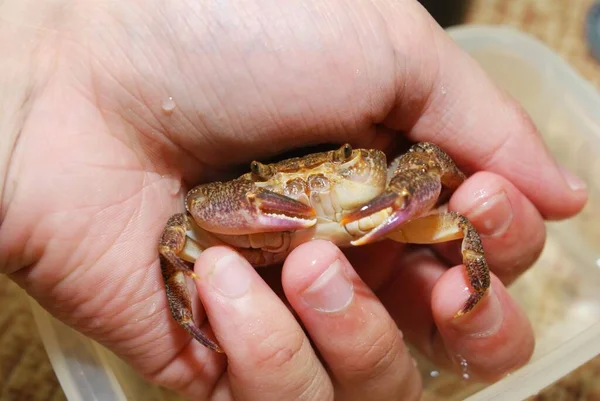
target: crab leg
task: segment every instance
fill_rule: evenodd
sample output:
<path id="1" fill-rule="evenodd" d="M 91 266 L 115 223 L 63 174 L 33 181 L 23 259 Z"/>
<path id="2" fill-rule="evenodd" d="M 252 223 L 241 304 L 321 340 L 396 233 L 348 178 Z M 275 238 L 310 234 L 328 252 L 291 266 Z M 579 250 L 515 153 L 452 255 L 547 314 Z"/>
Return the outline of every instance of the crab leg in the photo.
<path id="1" fill-rule="evenodd" d="M 409 221 L 387 236 L 395 241 L 416 244 L 429 244 L 443 242 L 463 238 L 461 249 L 463 260 L 470 283 L 474 291 L 459 311 L 455 314 L 455 318 L 467 313 L 481 300 L 490 285 L 489 267 L 485 258 L 480 237 L 468 219 L 459 213 L 451 211 L 445 213 L 429 215 Z"/>
<path id="2" fill-rule="evenodd" d="M 179 257 L 186 248 L 186 243 L 192 240 L 187 237 L 187 231 L 191 229 L 191 225 L 188 214 L 180 213 L 173 216 L 169 219 L 161 237 L 159 248 L 160 265 L 167 295 L 168 302 L 173 318 L 191 335 L 198 341 L 210 349 L 218 352 L 222 352 L 221 348 L 211 340 L 198 328 L 193 319 L 191 299 L 187 287 L 185 277 L 198 278 L 186 261 Z"/>
<path id="3" fill-rule="evenodd" d="M 417 143 L 407 152 L 392 162 L 393 167 L 387 190 L 360 209 L 345 216 L 341 223 L 347 226 L 383 210 L 390 211 L 387 219 L 367 233 L 351 243 L 355 245 L 362 245 L 386 238 L 390 238 L 401 242 L 429 244 L 463 238 L 462 249 L 463 261 L 471 284 L 475 292 L 471 294 L 463 307 L 456 313 L 455 318 L 472 310 L 483 297 L 490 284 L 489 268 L 484 256 L 482 245 L 478 234 L 470 222 L 463 216 L 454 212 L 438 214 L 429 214 L 431 209 L 443 202 L 456 190 L 465 179 L 464 175 L 445 152 L 435 145 L 428 143 Z"/>

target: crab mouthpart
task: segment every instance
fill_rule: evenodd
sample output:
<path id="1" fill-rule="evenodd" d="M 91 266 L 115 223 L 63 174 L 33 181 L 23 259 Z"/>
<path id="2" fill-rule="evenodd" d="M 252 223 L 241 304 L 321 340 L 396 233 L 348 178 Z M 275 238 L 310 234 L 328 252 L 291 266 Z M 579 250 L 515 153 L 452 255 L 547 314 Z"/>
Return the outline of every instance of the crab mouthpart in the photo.
<path id="1" fill-rule="evenodd" d="M 285 230 L 295 230 L 309 228 L 317 223 L 316 212 L 312 207 L 294 199 L 269 191 L 261 191 L 260 193 L 248 195 L 248 199 L 254 204 L 259 214 L 257 223 L 261 226 L 271 228 L 276 231 Z"/>
<path id="2" fill-rule="evenodd" d="M 363 236 L 351 242 L 352 245 L 359 246 L 374 242 L 385 237 L 388 234 L 407 221 L 413 214 L 413 208 L 408 201 L 408 195 L 403 193 L 399 194 L 392 191 L 387 191 L 371 201 L 356 211 L 349 214 L 342 219 L 342 224 L 347 224 L 361 219 L 388 208 L 392 210 L 390 216 L 383 222 Z"/>

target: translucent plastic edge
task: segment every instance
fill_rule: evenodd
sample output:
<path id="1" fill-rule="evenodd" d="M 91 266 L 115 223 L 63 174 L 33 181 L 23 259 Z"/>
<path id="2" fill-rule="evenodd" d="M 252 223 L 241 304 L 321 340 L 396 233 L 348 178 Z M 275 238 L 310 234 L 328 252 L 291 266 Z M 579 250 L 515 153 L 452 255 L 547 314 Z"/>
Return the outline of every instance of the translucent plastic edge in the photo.
<path id="1" fill-rule="evenodd" d="M 29 301 L 36 324 L 40 333 L 44 333 L 41 338 L 54 370 L 66 398 L 70 401 L 86 401 L 90 400 L 103 401 L 107 400 L 114 401 L 126 401 L 127 399 L 111 368 L 103 361 L 98 352 L 98 348 L 93 341 L 81 336 L 72 336 L 71 345 L 77 342 L 82 344 L 81 350 L 93 349 L 93 352 L 86 352 L 86 360 L 90 360 L 102 370 L 98 375 L 104 375 L 104 381 L 111 383 L 112 395 L 104 395 L 99 397 L 93 384 L 89 382 L 87 377 L 78 364 L 67 361 L 66 352 L 60 345 L 56 328 L 56 320 L 35 301 L 30 297 L 26 295 Z M 86 383 L 91 392 L 84 392 L 81 383 L 83 379 Z M 82 345 L 91 343 L 95 346 L 91 348 Z"/>
<path id="2" fill-rule="evenodd" d="M 82 400 L 82 397 L 75 384 L 72 375 L 68 374 L 61 374 L 61 372 L 69 372 L 69 367 L 65 357 L 60 351 L 56 334 L 48 316 L 30 297 L 29 300 L 34 318 L 39 332 L 44 334 L 41 338 L 49 358 L 51 365 L 52 365 L 62 389 L 68 400 Z"/>
<path id="3" fill-rule="evenodd" d="M 583 99 L 580 103 L 590 115 L 600 116 L 600 95 L 598 91 L 589 81 L 584 78 L 564 59 L 545 44 L 533 36 L 520 31 L 513 27 L 502 25 L 462 25 L 447 28 L 446 31 L 456 43 L 468 53 L 473 50 L 489 47 L 491 43 L 501 44 L 513 54 L 517 54 L 527 59 L 529 63 L 540 66 L 539 70 L 553 70 L 558 71 L 565 81 L 564 87 L 568 87 L 570 92 L 575 92 Z"/>
<path id="4" fill-rule="evenodd" d="M 518 399 L 524 399 L 535 394 L 600 354 L 600 321 L 548 354 L 532 362 L 512 374 L 472 395 L 466 401 Z M 563 59 L 543 43 L 532 36 L 507 26 L 472 25 L 452 27 L 446 30 L 456 43 L 467 52 L 487 47 L 492 43 L 500 44 L 512 53 L 521 55 L 532 63 L 557 71 L 564 80 L 563 86 L 568 87 L 570 92 L 576 92 L 582 99 L 581 103 L 591 115 L 600 115 L 600 97 L 597 90 Z"/>
<path id="5" fill-rule="evenodd" d="M 600 322 L 592 326 L 555 350 L 522 368 L 498 382 L 489 386 L 466 399 L 466 401 L 523 400 L 537 393 L 593 358 L 600 353 Z"/>

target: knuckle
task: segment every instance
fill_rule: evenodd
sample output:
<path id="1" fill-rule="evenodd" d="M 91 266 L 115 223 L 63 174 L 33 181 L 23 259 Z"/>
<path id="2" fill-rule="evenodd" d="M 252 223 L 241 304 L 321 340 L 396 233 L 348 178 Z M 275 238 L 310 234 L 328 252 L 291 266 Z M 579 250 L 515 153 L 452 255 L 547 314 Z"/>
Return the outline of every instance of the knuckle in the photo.
<path id="1" fill-rule="evenodd" d="M 264 338 L 259 341 L 256 350 L 256 366 L 261 369 L 267 370 L 284 368 L 292 362 L 296 360 L 303 350 L 307 345 L 307 339 L 301 331 L 295 330 L 286 333 L 278 332 L 268 333 Z"/>
<path id="2" fill-rule="evenodd" d="M 352 377 L 352 379 L 365 381 L 379 376 L 387 370 L 399 356 L 401 345 L 400 335 L 397 327 L 392 323 L 373 336 L 368 337 L 366 341 L 353 350 L 352 354 L 348 355 L 344 362 L 347 375 Z"/>
<path id="3" fill-rule="evenodd" d="M 334 401 L 335 397 L 334 393 L 333 386 L 328 376 L 316 374 L 306 374 L 296 385 L 291 393 L 295 394 L 294 399 L 299 401 L 304 400 L 313 400 Z"/>
<path id="4" fill-rule="evenodd" d="M 268 334 L 257 343 L 253 366 L 257 371 L 253 379 L 263 383 L 276 383 L 279 394 L 285 394 L 289 399 L 302 400 L 333 400 L 333 387 L 327 375 L 320 372 L 322 368 L 312 352 L 308 352 L 306 347 L 310 347 L 308 340 L 302 331 L 295 330 L 284 333 L 280 332 Z"/>

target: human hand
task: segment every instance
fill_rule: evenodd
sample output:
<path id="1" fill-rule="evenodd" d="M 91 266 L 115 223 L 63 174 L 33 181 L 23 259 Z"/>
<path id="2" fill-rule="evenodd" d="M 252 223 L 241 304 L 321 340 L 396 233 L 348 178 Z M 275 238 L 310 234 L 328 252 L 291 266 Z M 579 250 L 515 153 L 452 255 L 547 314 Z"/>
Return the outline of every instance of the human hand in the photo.
<path id="1" fill-rule="evenodd" d="M 111 349 L 149 379 L 196 399 L 329 399 L 335 393 L 338 399 L 416 399 L 421 384 L 400 332 L 436 362 L 452 367 L 458 354 L 469 362 L 471 376 L 492 381 L 528 361 L 534 338 L 525 316 L 503 287 L 533 263 L 544 243 L 543 218 L 565 218 L 580 210 L 588 196 L 571 175 L 563 177 L 526 115 L 490 83 L 474 62 L 463 54 L 415 1 L 377 2 L 296 2 L 240 1 L 235 4 L 209 1 L 27 3 L 9 0 L 3 4 L 0 36 L 3 49 L 1 100 L 5 112 L 1 124 L 2 195 L 0 237 L 0 269 L 22 286 L 52 314 Z M 238 288 L 234 297 L 224 295 L 207 279 L 195 283 L 214 332 L 227 357 L 207 351 L 175 324 L 168 310 L 157 260 L 157 240 L 168 216 L 182 208 L 185 190 L 194 184 L 226 176 L 251 159 L 261 160 L 295 147 L 327 142 L 390 150 L 402 147 L 405 140 L 436 142 L 471 176 L 452 197 L 449 207 L 468 216 L 479 231 L 494 275 L 490 296 L 465 319 L 451 319 L 466 297 L 463 269 L 445 247 L 435 247 L 436 252 L 402 252 L 402 245 L 387 242 L 348 250 L 345 256 L 329 243 L 317 241 L 302 246 L 289 255 L 280 278 L 276 269 L 263 272 L 269 288 L 257 273 L 228 249 L 219 247 L 205 251 L 194 267 L 205 278 L 218 261 L 228 257 Z M 339 295 L 353 296 L 349 302 L 337 298 L 339 310 L 331 314 L 303 299 L 303 292 L 330 266 L 344 271 L 353 288 L 338 282 Z M 279 281 L 296 318 L 272 289 Z M 172 96 L 177 108 L 171 111 L 162 102 Z M 197 304 L 199 323 L 204 314 Z"/>

